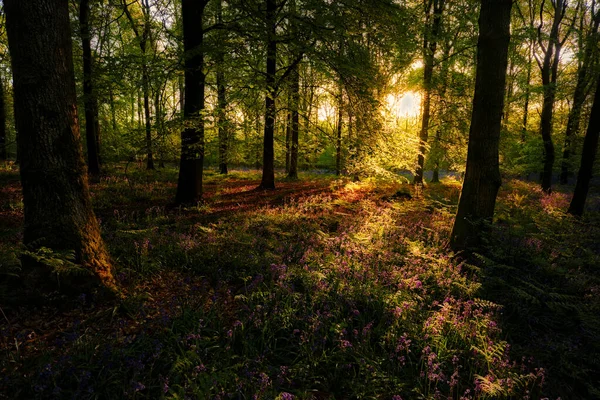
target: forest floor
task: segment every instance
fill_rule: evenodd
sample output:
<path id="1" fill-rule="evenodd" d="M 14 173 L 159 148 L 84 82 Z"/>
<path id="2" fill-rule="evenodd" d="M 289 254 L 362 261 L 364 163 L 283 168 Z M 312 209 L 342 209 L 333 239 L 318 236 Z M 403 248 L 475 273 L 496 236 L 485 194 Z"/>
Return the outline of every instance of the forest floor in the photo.
<path id="1" fill-rule="evenodd" d="M 600 399 L 600 188 L 590 195 L 586 217 L 579 220 L 565 214 L 571 187 L 560 188 L 551 195 L 544 195 L 534 183 L 506 179 L 500 191 L 493 227 L 482 252 L 466 263 L 446 248 L 461 187 L 455 179 L 428 185 L 418 194 L 411 185 L 366 179 L 357 183 L 325 175 L 302 174 L 299 181 L 279 180 L 276 191 L 256 191 L 260 176 L 255 172 L 234 171 L 226 176 L 207 173 L 204 201 L 193 208 L 172 207 L 177 171 L 170 169 L 148 172 L 116 165 L 92 188 L 94 203 L 115 267 L 115 275 L 126 299 L 99 303 L 92 296 L 50 293 L 34 301 L 20 295 L 19 285 L 23 213 L 17 169 L 9 165 L 0 167 L 0 399 L 135 399 L 139 398 L 196 399 L 429 399 L 540 398 Z"/>

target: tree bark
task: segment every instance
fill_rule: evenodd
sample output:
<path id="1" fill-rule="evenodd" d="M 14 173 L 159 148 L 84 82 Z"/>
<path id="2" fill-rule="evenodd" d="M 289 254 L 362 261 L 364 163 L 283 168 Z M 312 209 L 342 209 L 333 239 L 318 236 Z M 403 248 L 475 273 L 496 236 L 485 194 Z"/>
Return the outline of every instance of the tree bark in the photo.
<path id="1" fill-rule="evenodd" d="M 483 0 L 479 18 L 479 36 L 477 48 L 477 62 L 475 90 L 468 148 L 466 172 L 457 213 L 450 240 L 450 247 L 456 251 L 479 246 L 483 229 L 492 220 L 495 206 L 496 198 L 501 182 L 499 167 L 499 145 L 508 58 L 508 48 L 510 40 L 510 19 L 512 0 Z"/>
<path id="2" fill-rule="evenodd" d="M 20 173 L 23 190 L 24 212 L 24 244 L 34 251 L 42 247 L 50 248 L 53 252 L 74 251 L 75 261 L 91 272 L 89 277 L 76 279 L 77 286 L 88 289 L 91 284 L 100 284 L 115 289 L 110 260 L 101 237 L 99 225 L 93 213 L 81 143 L 76 104 L 76 95 L 68 5 L 67 1 L 39 0 L 35 1 L 5 0 L 4 5 L 7 18 L 7 30 L 12 63 L 15 99 L 15 118 L 18 131 L 18 146 L 21 159 Z"/>
<path id="3" fill-rule="evenodd" d="M 266 85 L 265 108 L 265 120 L 263 146 L 263 156 L 262 179 L 258 189 L 275 189 L 274 164 L 274 134 L 276 114 L 276 107 L 275 100 L 277 95 L 276 82 L 276 59 L 277 53 L 276 30 L 277 23 L 276 16 L 276 10 L 277 6 L 275 0 L 266 0 L 266 16 L 267 36 Z M 290 165 L 290 173 L 292 169 L 292 165 Z"/>
<path id="4" fill-rule="evenodd" d="M 204 10 L 208 0 L 182 0 L 183 35 L 183 40 L 185 56 L 185 65 L 184 118 L 186 125 L 180 136 L 182 144 L 179 175 L 176 198 L 176 204 L 193 204 L 201 199 L 203 190 L 202 186 L 204 154 L 204 122 L 203 113 L 205 105 L 205 75 L 203 71 L 204 63 L 203 41 L 204 37 L 203 24 Z"/>
<path id="5" fill-rule="evenodd" d="M 79 22 L 80 34 L 82 42 L 83 64 L 83 98 L 85 114 L 85 121 L 88 167 L 88 171 L 92 176 L 96 177 L 100 174 L 99 151 L 98 147 L 100 130 L 99 127 L 98 106 L 93 83 L 93 63 L 91 47 L 90 16 L 90 0 L 80 0 L 79 17 Z"/>
<path id="6" fill-rule="evenodd" d="M 589 189 L 589 185 L 592 175 L 594 162 L 596 157 L 600 132 L 600 76 L 599 76 L 587 131 L 584 140 L 581 162 L 573 197 L 567 213 L 580 217 L 583 213 L 586 200 Z"/>
<path id="7" fill-rule="evenodd" d="M 428 133 L 430 117 L 432 81 L 438 37 L 441 27 L 442 14 L 444 6 L 444 0 L 425 0 L 427 16 L 427 20 L 432 19 L 431 25 L 427 24 L 426 27 L 429 31 L 425 33 L 423 49 L 424 65 L 423 88 L 423 109 L 420 136 L 419 151 L 415 176 L 413 182 L 415 184 L 423 184 L 424 162 L 427 149 Z"/>

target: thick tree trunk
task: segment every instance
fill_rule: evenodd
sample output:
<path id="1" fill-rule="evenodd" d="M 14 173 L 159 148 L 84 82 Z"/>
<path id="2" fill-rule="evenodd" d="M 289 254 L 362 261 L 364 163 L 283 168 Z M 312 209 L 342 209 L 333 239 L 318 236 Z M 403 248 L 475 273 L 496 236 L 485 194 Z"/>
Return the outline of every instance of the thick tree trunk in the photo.
<path id="1" fill-rule="evenodd" d="M 88 164 L 88 171 L 91 175 L 96 177 L 100 174 L 99 151 L 99 129 L 98 106 L 93 85 L 93 63 L 91 47 L 91 35 L 89 23 L 90 15 L 90 5 L 89 0 L 80 0 L 79 21 L 80 34 L 82 42 L 83 64 L 83 98 L 85 113 L 85 123 Z"/>
<path id="2" fill-rule="evenodd" d="M 67 1 L 39 0 L 34 1 L 4 0 L 4 7 L 7 18 L 7 29 L 14 76 L 15 116 L 18 132 L 18 145 L 21 158 L 20 170 L 23 193 L 25 222 L 24 229 L 24 244 L 34 250 L 45 247 L 55 252 L 74 251 L 75 261 L 91 272 L 89 278 L 79 278 L 71 283 L 86 290 L 90 284 L 100 283 L 114 289 L 115 285 L 111 270 L 111 263 L 100 234 L 100 228 L 92 210 L 85 163 L 81 146 L 76 104 L 76 95 L 68 5 Z"/>
<path id="3" fill-rule="evenodd" d="M 475 90 L 468 148 L 466 172 L 456 217 L 450 240 L 450 245 L 455 251 L 479 246 L 483 227 L 492 221 L 496 199 L 501 182 L 499 167 L 499 142 L 501 126 L 510 35 L 510 17 L 512 0 L 483 0 L 479 18 L 479 36 L 477 48 L 477 64 Z"/>
<path id="4" fill-rule="evenodd" d="M 427 147 L 429 124 L 431 112 L 431 98 L 433 71 L 435 59 L 435 54 L 437 46 L 437 40 L 441 27 L 442 14 L 444 6 L 444 0 L 434 0 L 425 2 L 430 5 L 426 8 L 427 16 L 427 20 L 432 19 L 431 25 L 426 27 L 429 31 L 425 33 L 423 50 L 424 64 L 422 116 L 418 159 L 413 184 L 423 184 L 424 163 Z"/>
<path id="5" fill-rule="evenodd" d="M 4 94 L 4 84 L 1 74 L 0 77 L 0 160 L 7 160 L 7 151 L 6 144 L 7 146 L 6 133 L 6 114 Z"/>
<path id="6" fill-rule="evenodd" d="M 289 167 L 288 178 L 293 179 L 298 179 L 298 161 L 299 139 L 299 117 L 300 95 L 300 78 L 298 65 L 296 65 L 290 75 L 291 83 L 290 91 L 291 89 L 291 123 L 290 140 L 291 138 L 290 147 L 290 163 Z"/>
<path id="7" fill-rule="evenodd" d="M 180 167 L 176 198 L 176 204 L 192 204 L 200 200 L 202 196 L 203 163 L 204 159 L 204 120 L 202 115 L 205 104 L 205 75 L 203 71 L 204 62 L 203 43 L 203 16 L 205 7 L 208 0 L 182 0 L 182 12 L 184 37 L 183 41 L 185 54 L 185 83 L 184 118 L 186 122 L 186 126 L 181 135 L 182 146 L 181 150 Z"/>
<path id="8" fill-rule="evenodd" d="M 276 106 L 275 102 L 277 94 L 276 83 L 276 57 L 277 53 L 276 30 L 277 23 L 276 16 L 276 11 L 277 5 L 275 0 L 266 0 L 266 11 L 267 41 L 266 46 L 267 50 L 266 71 L 265 121 L 263 145 L 263 156 L 262 179 L 258 189 L 275 189 L 274 164 L 274 136 L 276 113 Z M 290 174 L 293 167 L 290 164 Z M 293 164 L 293 159 L 290 163 Z"/>
<path id="9" fill-rule="evenodd" d="M 572 200 L 569 207 L 568 212 L 573 215 L 580 216 L 583 214 L 586 200 L 589 189 L 589 185 L 592 175 L 593 167 L 597 151 L 600 132 L 600 75 L 599 77 L 587 131 L 584 140 L 581 163 L 577 178 L 576 186 Z"/>
<path id="10" fill-rule="evenodd" d="M 585 42 L 585 47 L 583 59 L 578 70 L 577 81 L 573 98 L 573 104 L 569 113 L 567 126 L 565 134 L 565 138 L 561 168 L 560 183 L 567 184 L 570 174 L 570 167 L 573 137 L 578 133 L 579 129 L 582 109 L 587 97 L 587 90 L 590 78 L 589 68 L 598 38 L 597 34 L 600 23 L 600 12 L 597 12 L 593 20 L 591 29 Z"/>
<path id="11" fill-rule="evenodd" d="M 216 55 L 216 81 L 218 96 L 218 127 L 219 149 L 219 170 L 220 174 L 228 174 L 228 169 L 229 123 L 227 116 L 227 103 L 225 79 L 224 51 L 219 50 Z M 217 0 L 217 24 L 222 24 L 222 0 Z"/>

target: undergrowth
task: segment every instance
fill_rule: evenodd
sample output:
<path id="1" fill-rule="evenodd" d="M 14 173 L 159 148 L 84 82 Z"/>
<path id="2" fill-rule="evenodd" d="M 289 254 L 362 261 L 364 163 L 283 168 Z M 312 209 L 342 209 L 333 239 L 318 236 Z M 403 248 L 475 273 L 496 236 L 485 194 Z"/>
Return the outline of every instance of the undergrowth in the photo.
<path id="1" fill-rule="evenodd" d="M 410 185 L 392 181 L 350 182 L 317 176 L 303 176 L 300 182 L 282 182 L 276 192 L 252 192 L 258 175 L 242 171 L 225 176 L 208 175 L 205 203 L 185 208 L 169 205 L 174 192 L 173 170 L 152 174 L 120 168 L 93 187 L 95 206 L 116 268 L 115 275 L 128 298 L 116 305 L 99 305 L 84 293 L 57 312 L 55 306 L 6 307 L 1 333 L 0 398 L 43 398 L 290 399 L 425 399 L 598 398 L 599 262 L 597 213 L 580 222 L 564 215 L 562 194 L 548 198 L 515 180 L 501 190 L 494 233 L 489 237 L 487 249 L 470 262 L 462 262 L 445 249 L 461 184 L 451 180 L 416 193 Z M 21 274 L 12 243 L 2 243 L 1 254 L 12 254 L 0 274 Z M 393 193 L 411 193 L 398 199 Z"/>

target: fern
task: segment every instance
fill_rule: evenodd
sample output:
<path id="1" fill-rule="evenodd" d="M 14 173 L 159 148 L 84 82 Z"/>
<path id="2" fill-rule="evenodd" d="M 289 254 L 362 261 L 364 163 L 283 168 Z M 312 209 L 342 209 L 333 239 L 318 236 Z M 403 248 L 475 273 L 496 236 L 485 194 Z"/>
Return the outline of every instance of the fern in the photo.
<path id="1" fill-rule="evenodd" d="M 41 247 L 33 251 L 27 250 L 23 251 L 23 255 L 30 257 L 37 262 L 50 268 L 54 274 L 65 276 L 85 276 L 93 273 L 75 262 L 75 254 L 73 250 L 61 251 L 56 251 L 46 247 Z"/>

